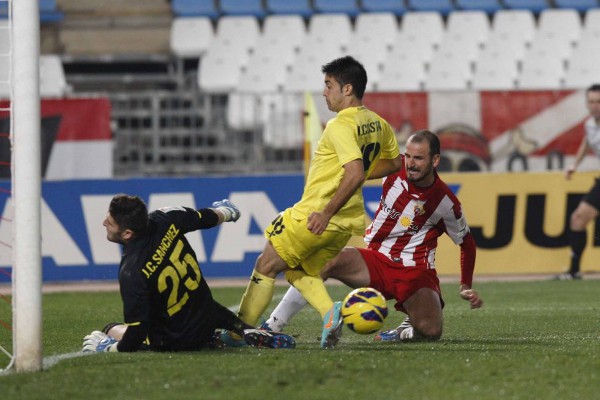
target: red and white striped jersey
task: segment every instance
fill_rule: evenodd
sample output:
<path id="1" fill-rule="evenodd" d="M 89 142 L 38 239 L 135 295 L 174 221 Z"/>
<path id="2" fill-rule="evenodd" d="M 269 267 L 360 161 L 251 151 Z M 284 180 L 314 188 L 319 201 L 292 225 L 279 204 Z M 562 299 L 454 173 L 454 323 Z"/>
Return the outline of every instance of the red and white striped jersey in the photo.
<path id="1" fill-rule="evenodd" d="M 364 239 L 369 248 L 380 252 L 392 260 L 406 267 L 414 267 L 431 269 L 435 268 L 435 256 L 438 237 L 445 233 L 458 245 L 462 243 L 465 236 L 470 232 L 459 201 L 449 188 L 439 177 L 435 171 L 435 181 L 431 186 L 424 188 L 416 186 L 407 180 L 405 168 L 397 173 L 384 178 L 381 200 L 373 221 L 366 231 Z"/>

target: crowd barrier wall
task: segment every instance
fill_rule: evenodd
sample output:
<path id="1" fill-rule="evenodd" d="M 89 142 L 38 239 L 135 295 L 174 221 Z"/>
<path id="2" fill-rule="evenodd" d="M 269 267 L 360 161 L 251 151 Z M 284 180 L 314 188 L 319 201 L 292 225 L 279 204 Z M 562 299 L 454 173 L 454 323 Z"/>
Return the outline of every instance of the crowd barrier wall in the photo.
<path id="1" fill-rule="evenodd" d="M 300 174 L 203 178 L 48 181 L 43 182 L 42 232 L 43 278 L 45 282 L 117 279 L 120 246 L 106 240 L 106 231 L 102 225 L 110 199 L 114 194 L 123 192 L 140 195 L 152 209 L 170 205 L 183 205 L 198 208 L 209 206 L 212 201 L 228 198 L 240 206 L 243 215 L 237 223 L 227 223 L 215 228 L 187 234 L 200 262 L 203 273 L 208 277 L 246 277 L 250 275 L 255 260 L 266 242 L 261 232 L 280 211 L 291 205 L 301 197 L 304 177 Z M 558 172 L 539 173 L 450 173 L 441 175 L 462 202 L 467 219 L 478 244 L 477 271 L 479 275 L 549 273 L 560 272 L 568 262 L 567 226 L 570 212 L 592 184 L 596 174 L 589 172 L 579 173 L 569 182 Z M 454 245 L 444 235 L 437 252 L 436 265 L 441 275 L 459 275 L 459 247 Z M 590 234 L 582 265 L 583 272 L 598 271 L 600 267 L 595 261 L 600 257 L 600 223 L 590 225 Z M 7 196 L 0 196 L 0 243 L 11 243 L 13 221 L 12 200 Z M 364 189 L 367 218 L 372 216 L 379 203 L 380 183 L 372 180 Z M 0 265 L 7 274 L 0 274 L 0 282 L 9 280 L 12 262 L 11 250 L 4 246 L 0 248 Z M 0 183 L 0 193 L 9 188 L 9 182 Z M 360 238 L 354 238 L 351 242 L 360 244 Z"/>

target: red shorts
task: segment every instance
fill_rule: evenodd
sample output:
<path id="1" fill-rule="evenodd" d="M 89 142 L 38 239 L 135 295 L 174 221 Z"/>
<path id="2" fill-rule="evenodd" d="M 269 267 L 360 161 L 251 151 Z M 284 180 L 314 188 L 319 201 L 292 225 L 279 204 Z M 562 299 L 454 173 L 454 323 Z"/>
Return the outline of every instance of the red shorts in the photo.
<path id="1" fill-rule="evenodd" d="M 439 294 L 442 307 L 444 306 L 437 274 L 435 269 L 426 269 L 411 267 L 405 267 L 401 264 L 391 260 L 381 253 L 377 251 L 364 248 L 358 248 L 369 270 L 371 282 L 370 287 L 377 289 L 384 295 L 386 299 L 394 299 L 398 302 L 394 305 L 397 310 L 405 312 L 402 304 L 418 290 L 422 288 L 429 288 Z"/>

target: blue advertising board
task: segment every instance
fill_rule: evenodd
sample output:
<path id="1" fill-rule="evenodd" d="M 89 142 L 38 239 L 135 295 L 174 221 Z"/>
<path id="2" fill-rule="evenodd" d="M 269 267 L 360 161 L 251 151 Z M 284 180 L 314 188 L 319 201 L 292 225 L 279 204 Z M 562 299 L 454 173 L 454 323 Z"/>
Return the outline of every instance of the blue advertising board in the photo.
<path id="1" fill-rule="evenodd" d="M 106 240 L 106 230 L 102 225 L 111 197 L 119 192 L 138 195 L 146 201 L 150 210 L 171 205 L 181 205 L 196 208 L 208 207 L 213 201 L 229 198 L 240 207 L 243 216 L 234 224 L 223 224 L 215 228 L 190 233 L 186 235 L 196 252 L 203 272 L 207 277 L 246 277 L 250 275 L 256 258 L 264 247 L 265 239 L 262 232 L 279 212 L 292 205 L 301 198 L 304 181 L 303 175 L 271 175 L 263 176 L 192 178 L 101 180 L 46 181 L 42 184 L 41 220 L 43 281 L 48 282 L 90 280 L 116 280 L 121 252 L 120 246 Z M 0 219 L 0 241 L 6 245 L 0 247 L 0 267 L 5 274 L 0 274 L 0 282 L 8 281 L 12 265 L 12 251 L 8 246 L 12 241 L 13 207 L 10 193 L 10 182 L 0 182 L 0 213 L 5 218 Z M 380 191 L 379 187 L 365 187 L 365 198 L 368 210 L 372 212 L 377 207 Z"/>

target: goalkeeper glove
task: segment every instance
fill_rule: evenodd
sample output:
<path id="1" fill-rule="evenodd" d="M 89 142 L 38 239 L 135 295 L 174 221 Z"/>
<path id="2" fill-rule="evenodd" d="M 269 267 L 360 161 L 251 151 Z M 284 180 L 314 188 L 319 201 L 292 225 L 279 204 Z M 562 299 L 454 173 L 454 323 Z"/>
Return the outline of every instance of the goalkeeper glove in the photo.
<path id="1" fill-rule="evenodd" d="M 227 199 L 222 199 L 224 200 L 213 202 L 212 207 L 220 211 L 224 216 L 224 222 L 234 222 L 238 220 L 241 214 L 239 210 L 231 201 Z"/>
<path id="2" fill-rule="evenodd" d="M 103 352 L 118 352 L 117 345 L 118 341 L 114 338 L 105 334 L 105 333 L 98 331 L 93 331 L 92 333 L 84 337 L 82 352 L 86 353 Z"/>

